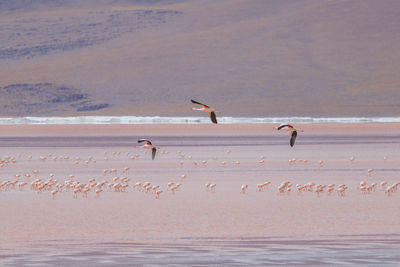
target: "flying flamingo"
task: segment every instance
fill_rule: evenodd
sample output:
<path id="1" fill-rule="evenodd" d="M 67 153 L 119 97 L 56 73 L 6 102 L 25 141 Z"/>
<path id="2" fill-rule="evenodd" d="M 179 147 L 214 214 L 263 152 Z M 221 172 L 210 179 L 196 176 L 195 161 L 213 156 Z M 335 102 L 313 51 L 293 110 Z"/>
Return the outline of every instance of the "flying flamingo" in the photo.
<path id="1" fill-rule="evenodd" d="M 291 131 L 291 133 L 290 146 L 293 147 L 295 143 L 295 140 L 297 136 L 297 132 L 298 130 L 291 125 L 289 124 L 282 124 L 276 129 L 279 130 L 284 129 L 288 131 Z M 299 130 L 300 132 L 304 132 L 303 130 Z"/>
<path id="2" fill-rule="evenodd" d="M 153 150 L 152 151 L 152 160 L 154 160 L 157 150 L 157 148 L 152 144 L 150 140 L 144 139 L 140 139 L 139 138 L 138 143 L 146 142 L 143 147 L 149 149 Z"/>
<path id="3" fill-rule="evenodd" d="M 201 108 L 194 108 L 193 106 L 192 110 L 196 110 L 209 113 L 210 118 L 212 122 L 216 124 L 218 123 L 216 117 L 215 110 L 212 108 L 206 105 L 196 101 L 192 99 L 191 98 L 191 102 L 194 104 L 196 104 L 202 106 Z"/>

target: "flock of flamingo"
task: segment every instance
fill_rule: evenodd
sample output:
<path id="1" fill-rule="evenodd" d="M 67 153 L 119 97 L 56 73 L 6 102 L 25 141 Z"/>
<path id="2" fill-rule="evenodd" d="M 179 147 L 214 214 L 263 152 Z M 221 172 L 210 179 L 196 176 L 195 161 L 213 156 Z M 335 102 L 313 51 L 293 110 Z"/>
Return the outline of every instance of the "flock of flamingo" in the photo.
<path id="1" fill-rule="evenodd" d="M 130 167 L 126 167 L 121 170 L 115 169 L 105 169 L 98 175 L 102 178 L 91 178 L 85 183 L 78 181 L 73 174 L 69 175 L 66 180 L 61 181 L 55 178 L 55 175 L 51 173 L 47 179 L 39 178 L 40 172 L 37 170 L 32 170 L 23 174 L 15 174 L 15 180 L 8 180 L 0 182 L 0 192 L 13 191 L 24 191 L 25 186 L 30 184 L 30 190 L 37 192 L 39 194 L 43 192 L 50 192 L 53 200 L 57 194 L 71 192 L 74 198 L 82 197 L 87 198 L 89 194 L 94 194 L 98 199 L 103 192 L 129 192 L 130 185 L 134 191 L 152 195 L 157 199 L 166 191 L 174 194 L 182 188 L 183 184 L 175 181 L 168 182 L 164 191 L 161 185 L 153 184 L 150 182 L 136 182 L 132 187 L 131 184 L 131 178 L 128 178 Z M 294 191 L 299 195 L 310 192 L 315 193 L 318 197 L 325 192 L 330 195 L 335 192 L 342 197 L 344 196 L 348 186 L 344 184 L 337 185 L 333 184 L 317 184 L 310 182 L 303 184 L 294 184 L 289 181 L 284 181 L 277 186 L 277 195 L 287 195 Z M 145 143 L 142 147 L 151 150 L 152 159 L 153 161 L 157 153 L 168 154 L 169 152 L 165 150 L 161 150 L 153 145 L 151 141 L 147 139 L 139 139 L 138 143 Z M 379 183 L 381 189 L 388 197 L 397 191 L 400 184 L 399 182 L 388 184 L 385 180 Z M 361 181 L 357 189 L 364 194 L 370 194 L 377 191 L 378 185 L 376 182 L 369 184 L 365 181 Z M 56 156 L 52 154 L 39 156 L 39 162 L 51 161 L 58 162 L 72 161 L 70 156 Z M 291 132 L 290 146 L 294 145 L 298 131 L 291 124 L 283 124 L 275 128 L 278 130 L 284 129 Z M 217 122 L 215 110 L 199 102 L 192 100 L 192 103 L 202 106 L 200 109 L 192 108 L 198 110 L 209 113 L 211 121 L 216 124 Z M 19 161 L 14 157 L 6 156 L 0 159 L 0 167 L 5 168 L 17 163 Z M 96 164 L 94 157 L 90 156 L 87 160 L 83 160 L 79 157 L 75 157 L 74 164 L 76 166 Z M 270 180 L 255 186 L 257 192 L 262 192 L 270 190 L 271 184 Z M 289 165 L 299 164 L 308 164 L 309 161 L 305 159 L 288 159 Z M 217 183 L 205 183 L 205 190 L 209 192 L 216 192 Z M 249 186 L 248 184 L 243 184 L 238 191 L 242 194 L 246 194 Z M 207 166 L 208 162 L 204 160 L 200 162 L 192 161 L 193 166 Z M 193 160 L 190 155 L 186 156 L 179 150 L 178 155 L 180 159 L 185 159 Z M 140 154 L 132 155 L 128 151 L 126 155 L 130 160 L 134 160 L 140 157 Z M 263 155 L 258 162 L 259 166 L 265 164 Z M 104 153 L 104 161 L 109 161 L 107 150 Z M 121 156 L 121 152 L 112 152 L 113 157 Z M 181 182 L 186 180 L 187 174 L 181 174 Z M 240 167 L 240 162 L 236 160 L 231 163 Z M 224 167 L 229 163 L 222 161 L 220 166 Z M 370 176 L 374 170 L 369 168 L 367 171 Z M 28 155 L 27 160 L 34 160 L 32 155 Z M 354 163 L 355 158 L 351 157 L 348 162 Z M 320 160 L 319 164 L 322 168 L 325 162 Z M 185 164 L 182 160 L 179 163 L 181 167 Z M 225 152 L 230 155 L 230 149 Z M 217 161 L 216 156 L 211 159 Z M 383 161 L 387 161 L 386 156 Z M 146 150 L 143 154 L 147 154 Z"/>
<path id="2" fill-rule="evenodd" d="M 56 194 L 70 192 L 76 199 L 80 194 L 82 198 L 87 198 L 89 193 L 93 193 L 98 198 L 102 192 L 128 192 L 131 180 L 128 176 L 130 168 L 126 167 L 121 170 L 113 169 L 107 169 L 103 170 L 101 179 L 91 178 L 86 183 L 82 183 L 76 179 L 75 175 L 71 174 L 63 181 L 54 178 L 55 174 L 50 174 L 48 179 L 37 178 L 41 173 L 37 170 L 33 170 L 24 174 L 15 174 L 15 180 L 8 180 L 0 182 L 0 192 L 13 191 L 24 191 L 24 188 L 29 184 L 31 190 L 39 194 L 43 192 L 50 192 L 54 200 Z M 295 185 L 289 181 L 284 181 L 277 186 L 277 195 L 283 195 L 295 192 L 300 195 L 307 192 L 315 193 L 318 197 L 325 192 L 330 195 L 336 192 L 340 196 L 344 197 L 348 186 L 344 184 L 337 185 L 333 184 L 318 184 L 311 182 Z M 370 184 L 362 180 L 357 188 L 362 194 L 370 194 L 377 191 L 382 191 L 389 197 L 398 190 L 400 182 L 389 184 L 385 181 L 381 181 L 379 184 L 375 182 Z M 132 187 L 134 191 L 140 192 L 154 195 L 157 200 L 163 192 L 160 185 L 153 184 L 150 182 L 136 182 Z M 182 188 L 183 183 L 169 181 L 166 185 L 166 191 L 173 194 Z M 60 161 L 69 161 L 70 157 L 66 156 L 55 157 L 51 154 L 39 157 L 39 161 L 43 162 L 47 160 Z M 0 167 L 6 167 L 17 162 L 15 157 L 6 156 L 1 161 Z M 270 180 L 255 186 L 257 192 L 262 192 L 270 190 L 271 184 Z M 75 165 L 83 165 L 94 164 L 97 162 L 91 157 L 83 162 L 78 156 L 75 160 Z M 216 192 L 217 183 L 205 183 L 205 190 L 209 192 Z M 240 189 L 240 194 L 246 194 L 249 186 L 248 184 L 243 184 Z M 295 164 L 296 161 L 308 164 L 307 160 L 290 159 L 288 164 Z M 182 174 L 180 178 L 182 182 L 186 180 L 187 174 Z M 366 172 L 370 175 L 374 170 L 369 168 Z M 179 158 L 186 156 L 179 152 Z M 354 163 L 354 157 L 351 157 L 349 161 Z M 114 157 L 121 152 L 113 152 Z M 132 158 L 137 158 L 141 156 L 137 154 Z M 32 156 L 28 156 L 28 160 L 32 160 Z M 161 153 L 168 154 L 167 150 Z M 108 161 L 108 156 L 103 159 Z M 231 162 L 237 164 L 239 161 Z M 207 165 L 206 161 L 202 165 Z M 191 155 L 186 158 L 191 158 Z M 221 166 L 226 166 L 222 163 Z"/>
<path id="3" fill-rule="evenodd" d="M 149 182 L 137 182 L 132 184 L 129 175 L 130 167 L 126 167 L 120 170 L 116 169 L 104 169 L 98 176 L 102 178 L 91 178 L 85 183 L 80 182 L 73 174 L 68 175 L 67 178 L 61 181 L 55 178 L 54 174 L 50 173 L 47 179 L 38 178 L 42 173 L 37 170 L 32 170 L 23 174 L 15 174 L 15 179 L 0 182 L 0 192 L 15 191 L 23 192 L 26 186 L 29 185 L 31 190 L 39 194 L 45 192 L 50 192 L 53 200 L 58 193 L 72 193 L 74 199 L 80 197 L 87 198 L 89 194 L 93 194 L 98 198 L 104 192 L 129 192 L 128 188 L 132 187 L 131 192 L 141 192 L 147 194 L 154 195 L 157 200 L 164 191 L 174 194 L 182 188 L 183 184 L 187 177 L 187 174 L 182 174 L 179 182 L 170 181 L 165 185 L 166 190 L 162 190 L 162 185 Z M 276 187 L 278 195 L 288 195 L 295 191 L 299 195 L 306 193 L 315 193 L 318 197 L 324 193 L 331 195 L 335 192 L 340 196 L 344 197 L 348 186 L 344 184 L 317 184 L 313 182 L 308 182 L 304 184 L 298 184 L 294 185 L 291 181 L 284 181 Z M 369 184 L 365 181 L 361 181 L 357 188 L 357 190 L 364 194 L 370 194 L 377 191 L 382 191 L 389 197 L 399 189 L 400 181 L 389 185 L 387 181 L 376 182 Z M 69 156 L 56 156 L 49 154 L 44 156 L 39 156 L 38 162 L 57 161 L 63 164 L 67 161 L 71 161 Z M 0 160 L 0 167 L 5 168 L 13 164 L 17 164 L 18 160 L 14 157 L 7 156 Z M 96 164 L 96 160 L 91 156 L 86 160 L 82 160 L 77 156 L 73 162 L 75 166 L 83 165 Z M 271 191 L 272 181 L 266 181 L 255 186 L 257 192 Z M 205 190 L 208 192 L 216 192 L 217 183 L 205 183 Z M 298 163 L 308 164 L 308 160 L 294 159 L 290 159 L 287 164 L 292 165 Z M 238 191 L 242 194 L 246 194 L 249 186 L 248 184 L 243 184 Z M 191 160 L 191 155 L 187 156 L 179 151 L 178 155 L 180 159 L 185 158 Z M 132 156 L 127 151 L 126 156 L 131 160 L 139 158 L 139 154 Z M 370 176 L 375 170 L 368 168 L 367 172 Z M 119 156 L 122 152 L 113 152 L 113 157 Z M 240 165 L 240 161 L 233 161 L 232 165 Z M 202 161 L 202 166 L 207 166 L 208 161 Z M 223 167 L 227 165 L 227 162 L 223 161 L 220 166 Z M 351 157 L 348 162 L 353 163 L 355 159 Z M 193 166 L 199 165 L 196 161 L 192 161 Z M 159 153 L 168 154 L 168 151 L 163 150 Z M 27 160 L 34 160 L 32 156 L 28 156 Z M 108 161 L 109 157 L 104 157 L 104 161 Z M 218 159 L 212 158 L 215 162 Z M 147 154 L 147 150 L 142 153 Z M 319 166 L 323 166 L 321 161 Z M 107 155 L 108 151 L 103 153 Z M 226 153 L 230 153 L 229 149 Z"/>

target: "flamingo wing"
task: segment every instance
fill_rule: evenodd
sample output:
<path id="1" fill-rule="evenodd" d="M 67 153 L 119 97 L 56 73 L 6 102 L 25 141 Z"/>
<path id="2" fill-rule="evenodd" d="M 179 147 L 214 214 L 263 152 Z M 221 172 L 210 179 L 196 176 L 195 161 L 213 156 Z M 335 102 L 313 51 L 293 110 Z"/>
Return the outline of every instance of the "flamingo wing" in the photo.
<path id="1" fill-rule="evenodd" d="M 196 101 L 192 99 L 191 98 L 191 102 L 194 104 L 197 104 L 203 106 L 207 108 L 208 108 L 210 107 L 206 105 Z"/>
<path id="2" fill-rule="evenodd" d="M 216 117 L 216 115 L 214 111 L 213 111 L 211 112 L 210 113 L 210 118 L 213 123 L 217 124 L 218 123 Z"/>
<path id="3" fill-rule="evenodd" d="M 281 125 L 276 129 L 279 130 L 280 130 L 286 127 L 293 127 L 291 125 L 287 124 L 283 124 Z"/>
<path id="4" fill-rule="evenodd" d="M 150 140 L 146 139 L 140 139 L 139 138 L 138 143 L 147 142 L 151 145 L 152 144 Z"/>
<path id="5" fill-rule="evenodd" d="M 152 160 L 154 160 L 156 153 L 157 150 L 154 146 L 152 149 Z"/>
<path id="6" fill-rule="evenodd" d="M 291 135 L 290 144 L 291 147 L 293 147 L 295 143 L 295 140 L 297 136 L 297 131 L 293 131 Z"/>

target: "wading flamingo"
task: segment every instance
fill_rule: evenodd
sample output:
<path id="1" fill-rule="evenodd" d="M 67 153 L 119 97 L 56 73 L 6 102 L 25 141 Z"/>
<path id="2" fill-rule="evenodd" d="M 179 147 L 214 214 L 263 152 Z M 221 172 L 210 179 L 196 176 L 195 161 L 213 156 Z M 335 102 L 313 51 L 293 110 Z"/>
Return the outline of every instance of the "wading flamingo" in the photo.
<path id="1" fill-rule="evenodd" d="M 249 187 L 247 186 L 249 185 L 245 184 L 241 186 L 241 192 L 242 194 L 246 194 L 246 189 Z"/>
<path id="2" fill-rule="evenodd" d="M 159 190 L 155 192 L 156 194 L 156 199 L 159 199 L 160 194 L 164 192 L 161 190 Z"/>
<path id="3" fill-rule="evenodd" d="M 99 198 L 100 193 L 104 190 L 100 189 L 98 189 L 94 192 L 96 193 L 96 197 Z"/>
<path id="4" fill-rule="evenodd" d="M 56 194 L 57 194 L 58 190 L 54 190 L 51 192 L 52 198 L 53 200 Z"/>
<path id="5" fill-rule="evenodd" d="M 216 184 L 210 184 L 209 188 L 214 192 L 215 190 Z"/>

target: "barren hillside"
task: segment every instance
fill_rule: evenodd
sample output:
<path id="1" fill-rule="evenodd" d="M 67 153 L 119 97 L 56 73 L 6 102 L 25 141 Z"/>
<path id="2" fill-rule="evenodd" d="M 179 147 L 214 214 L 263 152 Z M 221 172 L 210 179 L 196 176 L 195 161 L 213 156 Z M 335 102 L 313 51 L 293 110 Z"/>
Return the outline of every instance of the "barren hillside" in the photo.
<path id="1" fill-rule="evenodd" d="M 400 30 L 400 0 L 361 0 L 345 1 L 295 0 L 271 1 L 255 0 L 149 1 L 141 0 L 29 1 L 0 1 L 0 116 L 101 115 L 171 115 L 182 116 L 199 115 L 190 110 L 190 97 L 208 103 L 229 116 L 400 116 Z M 83 99 L 75 99 L 75 95 L 82 95 Z M 62 101 L 53 101 L 61 96 Z"/>

